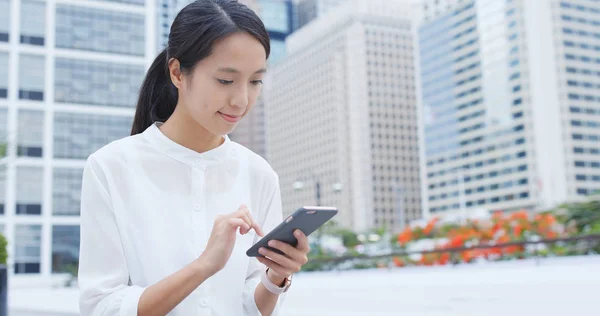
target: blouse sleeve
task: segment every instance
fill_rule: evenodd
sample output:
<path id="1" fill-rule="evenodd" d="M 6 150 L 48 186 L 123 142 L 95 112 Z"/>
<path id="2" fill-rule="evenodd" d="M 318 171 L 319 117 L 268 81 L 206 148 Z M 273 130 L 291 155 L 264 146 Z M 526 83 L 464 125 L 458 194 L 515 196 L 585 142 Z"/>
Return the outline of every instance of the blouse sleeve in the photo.
<path id="1" fill-rule="evenodd" d="M 80 247 L 78 280 L 80 291 L 80 311 L 82 315 L 105 316 L 111 315 L 126 316 L 137 316 L 138 302 L 145 288 L 129 285 L 129 273 L 122 246 L 120 236 L 103 172 L 94 158 L 90 156 L 87 161 L 83 172 L 81 202 Z"/>
<path id="2" fill-rule="evenodd" d="M 267 192 L 264 202 L 261 201 L 260 205 L 266 205 L 261 209 L 266 210 L 265 214 L 259 223 L 266 234 L 282 222 L 282 207 L 280 190 L 278 178 L 276 177 L 275 185 Z M 244 307 L 245 315 L 250 316 L 261 316 L 261 314 L 254 299 L 254 293 L 256 288 L 261 281 L 261 274 L 266 267 L 255 258 L 250 258 L 245 285 L 244 294 Z M 270 315 L 275 316 L 280 314 L 279 310 L 280 310 L 286 295 L 285 293 L 279 295 L 278 301 L 272 314 Z M 256 243 L 260 237 L 257 237 Z"/>

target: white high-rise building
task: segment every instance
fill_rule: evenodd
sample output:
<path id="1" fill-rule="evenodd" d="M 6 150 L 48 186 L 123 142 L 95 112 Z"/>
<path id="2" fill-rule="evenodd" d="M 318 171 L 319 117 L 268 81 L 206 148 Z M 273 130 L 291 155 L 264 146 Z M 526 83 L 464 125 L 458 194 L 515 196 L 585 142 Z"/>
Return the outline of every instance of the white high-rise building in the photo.
<path id="1" fill-rule="evenodd" d="M 279 175 L 285 213 L 291 213 L 300 205 L 317 204 L 338 206 L 340 212 L 336 219 L 340 224 L 360 231 L 382 227 L 399 230 L 399 222 L 421 217 L 421 208 L 417 114 L 415 92 L 413 34 L 410 7 L 401 2 L 352 0 L 292 34 L 287 40 L 288 58 L 272 69 L 265 87 L 266 99 L 268 156 L 272 165 Z"/>
<path id="2" fill-rule="evenodd" d="M 523 0 L 500 1 L 494 0 L 449 1 L 441 8 L 426 7 L 433 2 L 425 0 L 423 10 L 425 18 L 419 29 L 419 51 L 426 168 L 424 206 L 428 213 L 463 217 L 474 209 L 503 210 L 546 208 L 586 195 L 600 188 L 600 57 L 600 3 L 592 0 L 551 0 L 545 1 Z"/>
<path id="3" fill-rule="evenodd" d="M 48 0 L 0 0 L 0 229 L 8 241 L 8 259 L 9 275 L 17 274 L 12 282 L 29 281 L 39 283 L 72 269 L 78 260 L 79 238 L 79 205 L 82 171 L 88 155 L 114 139 L 129 136 L 139 88 L 146 70 L 155 56 L 156 39 L 155 16 L 156 6 L 153 0 L 92 1 Z"/>

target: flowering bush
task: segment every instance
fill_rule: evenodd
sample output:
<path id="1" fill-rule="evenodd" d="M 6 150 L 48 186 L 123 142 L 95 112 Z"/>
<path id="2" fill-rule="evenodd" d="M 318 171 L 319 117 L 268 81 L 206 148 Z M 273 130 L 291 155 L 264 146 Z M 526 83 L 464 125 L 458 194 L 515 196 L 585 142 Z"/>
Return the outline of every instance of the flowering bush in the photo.
<path id="1" fill-rule="evenodd" d="M 431 219 L 424 227 L 407 228 L 398 235 L 397 241 L 402 247 L 423 238 L 440 239 L 444 241 L 437 244 L 435 248 L 437 250 L 464 248 L 480 245 L 492 246 L 511 242 L 528 240 L 533 238 L 544 239 L 553 239 L 563 236 L 564 227 L 558 223 L 554 215 L 549 213 L 543 214 L 531 214 L 524 210 L 508 214 L 500 211 L 494 213 L 490 220 L 469 220 L 464 225 L 441 224 L 438 218 Z M 429 266 L 434 265 L 444 265 L 450 262 L 471 262 L 478 258 L 484 258 L 488 260 L 498 260 L 508 258 L 523 258 L 525 250 L 522 244 L 502 247 L 492 247 L 481 249 L 471 249 L 452 254 L 447 252 L 424 254 L 418 262 L 410 262 L 414 264 Z M 406 266 L 411 260 L 407 258 L 394 258 L 394 265 L 399 266 Z"/>

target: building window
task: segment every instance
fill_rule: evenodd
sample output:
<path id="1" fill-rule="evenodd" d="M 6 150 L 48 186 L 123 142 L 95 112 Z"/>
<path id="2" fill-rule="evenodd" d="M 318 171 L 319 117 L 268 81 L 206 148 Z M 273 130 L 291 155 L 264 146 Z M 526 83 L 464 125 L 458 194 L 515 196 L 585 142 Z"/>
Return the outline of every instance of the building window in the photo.
<path id="1" fill-rule="evenodd" d="M 44 1 L 39 1 L 21 0 L 21 15 L 20 19 L 21 23 L 20 25 L 21 31 L 20 42 L 24 44 L 29 44 L 33 45 L 44 46 L 45 38 L 45 21 L 46 13 Z"/>
<path id="2" fill-rule="evenodd" d="M 0 99 L 6 99 L 8 94 L 8 54 L 3 52 L 0 52 Z M 0 13 L 1 17 L 2 13 Z"/>
<path id="3" fill-rule="evenodd" d="M 264 22 L 266 29 L 270 31 L 280 32 L 286 34 L 290 32 L 291 21 L 290 21 L 291 3 L 288 3 L 288 1 L 273 1 L 271 0 L 265 1 L 264 0 L 259 2 L 259 14 Z"/>
<path id="4" fill-rule="evenodd" d="M 73 225 L 57 225 L 52 227 L 52 273 L 62 273 L 69 272 L 77 268 L 79 253 L 80 231 L 80 227 Z"/>
<path id="5" fill-rule="evenodd" d="M 145 52 L 145 23 L 143 15 L 130 13 L 68 5 L 58 4 L 56 10 L 56 47 L 83 50 L 142 56 Z"/>
<path id="6" fill-rule="evenodd" d="M 44 91 L 45 57 L 36 55 L 21 55 L 19 61 L 19 99 L 23 99 L 39 101 L 43 101 L 44 97 Z"/>
<path id="7" fill-rule="evenodd" d="M 86 114 L 80 114 L 55 112 L 54 120 L 54 158 L 79 159 L 85 159 L 92 153 L 112 141 L 128 136 L 130 133 L 132 121 L 132 117 L 109 116 Z"/>
<path id="8" fill-rule="evenodd" d="M 15 274 L 23 274 L 40 273 L 41 241 L 41 225 L 15 225 L 15 236 L 14 245 L 15 249 L 14 270 Z"/>
<path id="9" fill-rule="evenodd" d="M 139 88 L 144 76 L 144 67 L 133 65 L 70 59 L 56 58 L 55 93 L 55 101 L 60 102 L 133 108 L 136 104 L 136 100 Z"/>
<path id="10" fill-rule="evenodd" d="M 11 13 L 10 4 L 11 0 L 0 0 L 0 42 L 9 42 L 10 24 L 10 11 Z M 0 71 L 2 68 L 0 64 Z"/>
<path id="11" fill-rule="evenodd" d="M 20 109 L 18 114 L 17 153 L 19 156 L 38 157 L 42 157 L 44 134 L 43 136 L 44 128 L 44 112 L 40 111 Z"/>
<path id="12" fill-rule="evenodd" d="M 18 166 L 16 177 L 17 182 L 16 187 L 16 215 L 41 215 L 43 195 L 43 168 L 39 167 L 24 167 Z"/>
<path id="13" fill-rule="evenodd" d="M 53 171 L 53 215 L 58 216 L 78 216 L 80 213 L 80 200 L 83 169 L 61 168 L 55 168 Z"/>

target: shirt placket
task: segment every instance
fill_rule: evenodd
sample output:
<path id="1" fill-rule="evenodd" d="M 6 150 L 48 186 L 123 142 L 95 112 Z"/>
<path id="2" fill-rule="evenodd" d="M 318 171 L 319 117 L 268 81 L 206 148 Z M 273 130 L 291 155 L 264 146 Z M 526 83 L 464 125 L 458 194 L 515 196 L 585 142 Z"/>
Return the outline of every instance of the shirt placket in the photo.
<path id="1" fill-rule="evenodd" d="M 206 198 L 205 194 L 206 174 L 206 162 L 201 158 L 197 158 L 194 162 L 192 182 L 192 209 L 193 243 L 196 256 L 200 256 L 206 247 L 212 223 L 207 223 L 206 218 Z M 199 307 L 205 311 L 202 315 L 210 315 L 209 302 L 208 284 L 204 284 L 198 288 L 200 296 L 198 302 Z"/>

